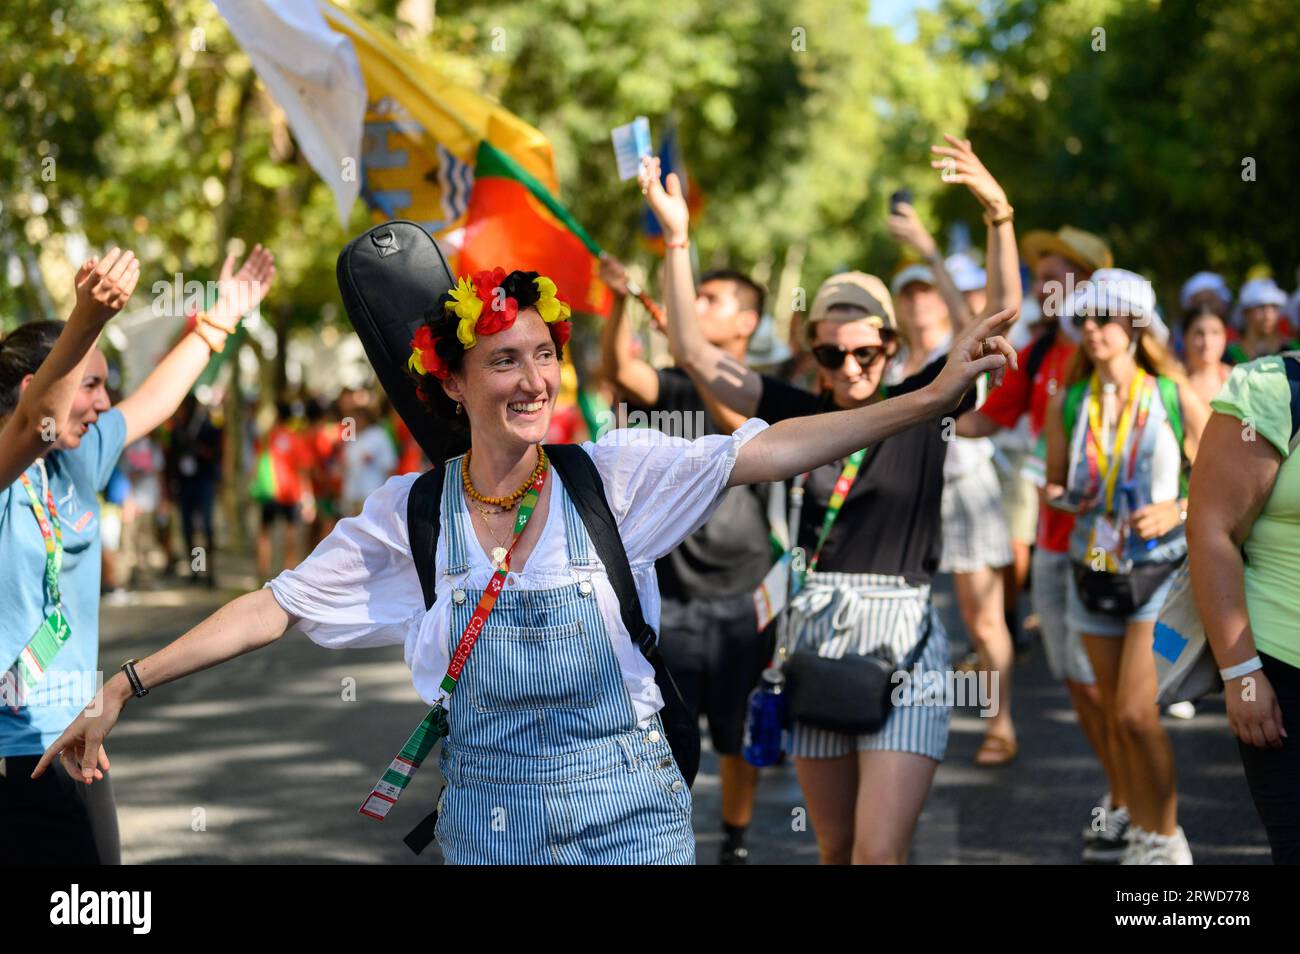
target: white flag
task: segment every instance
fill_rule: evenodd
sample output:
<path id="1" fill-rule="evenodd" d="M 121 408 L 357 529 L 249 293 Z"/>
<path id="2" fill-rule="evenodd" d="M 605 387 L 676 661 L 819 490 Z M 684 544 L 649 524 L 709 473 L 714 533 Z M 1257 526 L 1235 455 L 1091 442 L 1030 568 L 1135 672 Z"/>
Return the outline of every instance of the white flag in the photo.
<path id="1" fill-rule="evenodd" d="M 284 109 L 289 124 L 307 160 L 334 193 L 340 220 L 346 225 L 360 189 L 360 161 L 367 92 L 351 39 L 329 27 L 314 0 L 277 0 L 274 4 L 261 0 L 213 0 L 276 102 Z"/>

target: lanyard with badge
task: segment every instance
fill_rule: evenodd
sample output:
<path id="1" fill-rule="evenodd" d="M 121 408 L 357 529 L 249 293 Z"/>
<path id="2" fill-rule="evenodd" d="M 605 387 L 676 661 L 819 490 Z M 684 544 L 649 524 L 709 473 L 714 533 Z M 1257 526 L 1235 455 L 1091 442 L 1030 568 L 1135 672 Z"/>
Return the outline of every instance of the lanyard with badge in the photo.
<path id="1" fill-rule="evenodd" d="M 1130 481 L 1136 466 L 1136 453 L 1141 434 L 1145 427 L 1153 388 L 1147 386 L 1147 373 L 1139 368 L 1130 383 L 1128 395 L 1111 440 L 1109 432 L 1109 421 L 1103 421 L 1102 406 L 1102 392 L 1098 375 L 1094 372 L 1090 387 L 1087 428 L 1084 438 L 1085 461 L 1088 471 L 1090 488 L 1096 488 L 1103 497 L 1104 509 L 1097 516 L 1091 532 L 1090 553 L 1104 553 L 1107 572 L 1125 572 L 1126 562 L 1123 558 L 1127 534 L 1125 527 L 1127 514 L 1117 513 L 1116 493 L 1127 450 L 1127 466 Z"/>
<path id="2" fill-rule="evenodd" d="M 22 697 L 40 682 L 52 661 L 71 636 L 70 624 L 63 612 L 59 582 L 64 550 L 60 523 L 52 494 L 45 476 L 43 461 L 41 463 L 45 497 L 45 509 L 29 477 L 25 473 L 20 476 L 20 481 L 27 495 L 45 545 L 45 559 L 42 584 L 44 601 L 41 608 L 50 607 L 50 612 L 9 669 L 8 675 L 13 679 L 20 705 Z"/>
<path id="3" fill-rule="evenodd" d="M 753 595 L 758 627 L 761 631 L 784 609 L 789 600 L 801 590 L 807 578 L 815 569 L 826 541 L 860 469 L 867 451 L 864 447 L 848 457 L 835 484 L 827 506 L 813 556 L 805 568 L 793 565 L 794 546 L 777 560 Z M 797 536 L 806 474 L 796 479 L 792 492 L 791 534 Z"/>
<path id="4" fill-rule="evenodd" d="M 511 556 L 535 508 L 545 481 L 548 467 L 543 467 L 521 501 L 514 528 L 514 537 L 508 549 L 497 566 L 452 654 L 448 669 L 440 685 L 439 697 L 390 764 L 359 809 L 359 813 L 378 820 L 383 820 L 407 786 L 416 772 L 438 741 L 449 734 L 448 712 L 443 703 L 454 691 L 467 660 L 503 587 L 510 568 Z"/>

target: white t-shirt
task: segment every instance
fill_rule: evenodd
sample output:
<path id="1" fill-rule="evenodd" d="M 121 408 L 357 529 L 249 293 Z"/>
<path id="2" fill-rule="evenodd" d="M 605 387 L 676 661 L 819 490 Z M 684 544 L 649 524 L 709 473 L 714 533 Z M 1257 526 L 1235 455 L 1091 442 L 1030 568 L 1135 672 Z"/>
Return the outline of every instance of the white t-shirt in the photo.
<path id="1" fill-rule="evenodd" d="M 371 425 L 362 431 L 355 441 L 342 441 L 344 470 L 343 499 L 349 502 L 363 500 L 382 486 L 397 463 L 397 456 L 388 433 L 380 425 Z"/>
<path id="2" fill-rule="evenodd" d="M 484 589 L 492 574 L 491 564 L 479 543 L 463 504 L 455 507 L 471 567 L 455 580 L 446 576 L 448 527 L 440 529 L 436 558 L 436 602 L 427 613 L 411 552 L 406 521 L 407 499 L 418 474 L 391 477 L 366 500 L 360 515 L 342 520 L 303 563 L 267 582 L 277 601 L 313 641 L 328 648 L 355 648 L 402 644 L 417 693 L 432 705 L 449 662 L 448 633 L 451 625 L 452 589 Z M 654 563 L 707 520 L 720 502 L 739 449 L 768 425 L 752 418 L 731 435 L 712 435 L 689 441 L 649 429 L 615 430 L 583 446 L 598 469 L 628 557 L 647 623 L 658 630 L 660 602 Z M 663 704 L 651 667 L 633 644 L 622 622 L 616 597 L 603 567 L 578 572 L 568 564 L 563 515 L 555 489 L 560 480 L 552 468 L 547 480 L 550 505 L 540 536 L 521 573 L 508 573 L 506 586 L 527 589 L 552 589 L 589 576 L 639 723 L 651 717 Z"/>

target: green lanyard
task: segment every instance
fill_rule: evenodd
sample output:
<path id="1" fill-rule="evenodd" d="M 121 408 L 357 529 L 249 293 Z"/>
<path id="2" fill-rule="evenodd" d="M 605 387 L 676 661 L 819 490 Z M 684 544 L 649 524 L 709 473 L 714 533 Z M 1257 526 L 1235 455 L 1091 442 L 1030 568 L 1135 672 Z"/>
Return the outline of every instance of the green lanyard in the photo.
<path id="1" fill-rule="evenodd" d="M 26 492 L 44 542 L 46 554 L 43 578 L 43 595 L 53 608 L 11 666 L 11 671 L 15 671 L 20 692 L 31 691 L 43 677 L 53 659 L 70 638 L 70 626 L 62 611 L 59 583 L 63 554 L 61 526 L 53 498 L 47 483 L 45 489 L 48 517 L 28 476 L 24 472 L 19 479 Z"/>
<path id="2" fill-rule="evenodd" d="M 25 473 L 20 476 L 20 481 L 28 496 L 31 508 L 39 527 L 45 546 L 44 590 L 49 600 L 57 607 L 60 603 L 59 577 L 63 558 L 63 549 L 60 523 L 51 492 L 47 485 L 45 490 L 48 519 L 29 477 Z"/>
<path id="3" fill-rule="evenodd" d="M 825 542 L 849 491 L 858 474 L 861 464 L 868 450 L 863 448 L 848 457 L 832 491 L 819 535 L 814 555 L 808 565 L 806 574 L 811 574 L 815 569 Z"/>
<path id="4" fill-rule="evenodd" d="M 548 466 L 544 466 L 521 501 L 515 524 L 514 539 L 486 587 L 452 655 L 447 672 L 440 686 L 440 696 L 375 785 L 359 810 L 360 814 L 382 821 L 407 786 L 410 780 L 438 741 L 449 734 L 449 719 L 442 702 L 454 692 L 463 668 L 477 639 L 482 632 L 487 618 L 503 588 L 510 568 L 510 558 L 536 506 L 547 475 Z"/>

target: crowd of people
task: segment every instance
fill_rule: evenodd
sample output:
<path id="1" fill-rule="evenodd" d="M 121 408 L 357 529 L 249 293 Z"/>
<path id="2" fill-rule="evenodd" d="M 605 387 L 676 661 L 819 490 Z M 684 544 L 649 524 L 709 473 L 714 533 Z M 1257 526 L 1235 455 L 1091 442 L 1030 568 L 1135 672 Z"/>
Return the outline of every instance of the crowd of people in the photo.
<path id="1" fill-rule="evenodd" d="M 772 347 L 767 289 L 740 269 L 696 270 L 681 183 L 645 159 L 638 184 L 664 236 L 661 333 L 673 364 L 655 368 L 631 329 L 631 284 L 623 264 L 606 255 L 600 269 L 616 298 L 584 387 L 623 419 L 644 410 L 653 427 L 585 435 L 622 546 L 614 558 L 591 527 L 574 473 L 547 458 L 571 315 L 547 277 L 523 271 L 467 275 L 427 314 L 410 359 L 429 409 L 468 449 L 447 462 L 427 588 L 406 506 L 428 464 L 404 425 L 372 391 L 278 402 L 271 425 L 250 438 L 241 499 L 261 511 L 255 558 L 266 588 L 240 597 L 173 643 L 113 674 L 90 707 L 17 705 L 0 712 L 0 756 L 8 760 L 3 833 L 69 859 L 114 862 L 120 855 L 103 741 L 132 697 L 300 629 L 325 647 L 405 644 L 417 691 L 444 720 L 436 837 L 450 862 L 692 862 L 690 776 L 663 706 L 677 697 L 720 755 L 722 864 L 743 864 L 761 770 L 748 756 L 754 688 L 800 654 L 834 662 L 791 705 L 781 748 L 792 759 L 824 864 L 903 863 L 945 749 L 954 701 L 912 686 L 894 696 L 879 724 L 826 715 L 855 658 L 882 657 L 893 668 L 948 674 L 956 662 L 931 594 L 938 575 L 949 575 L 986 719 L 974 765 L 992 771 L 1019 758 L 1013 689 L 1018 647 L 1035 631 L 1053 676 L 1063 683 L 1107 791 L 1079 809 L 1084 862 L 1190 865 L 1192 850 L 1179 821 L 1175 761 L 1157 702 L 1156 620 L 1186 560 L 1248 781 L 1277 862 L 1298 861 L 1296 760 L 1283 723 L 1300 705 L 1300 651 L 1286 624 L 1300 606 L 1292 571 L 1300 567 L 1300 476 L 1288 464 L 1300 421 L 1294 302 L 1267 276 L 1246 280 L 1235 296 L 1223 276 L 1199 271 L 1180 288 L 1177 320 L 1168 320 L 1149 281 L 1117 264 L 1102 237 L 1068 225 L 1018 236 L 1009 194 L 966 141 L 949 136 L 929 157 L 945 181 L 966 187 L 984 215 L 985 251 L 947 256 L 908 200 L 893 201 L 887 224 L 901 262 L 888 278 L 848 269 L 827 278 L 792 322 L 788 347 Z M 140 265 L 118 250 L 82 266 L 69 322 L 25 324 L 0 342 L 0 552 L 4 553 L 11 686 L 34 688 L 44 674 L 97 668 L 99 591 L 118 593 L 158 547 L 174 565 L 168 511 L 176 513 L 185 554 L 206 552 L 201 578 L 215 586 L 216 515 L 226 442 L 219 414 L 189 393 L 205 364 L 275 277 L 270 255 L 258 247 L 238 273 L 228 261 L 219 299 L 133 395 L 109 401 L 97 335 L 130 296 Z M 755 609 L 774 565 L 799 554 L 786 601 L 770 621 Z M 528 822 L 497 838 L 484 813 L 505 804 Z M 611 560 L 627 560 L 639 605 L 632 616 Z M 547 812 L 561 796 L 572 817 L 560 834 Z M 632 623 L 641 613 L 659 642 L 647 649 Z M 283 524 L 282 560 L 272 563 L 275 526 Z M 39 424 L 61 421 L 54 444 Z"/>

